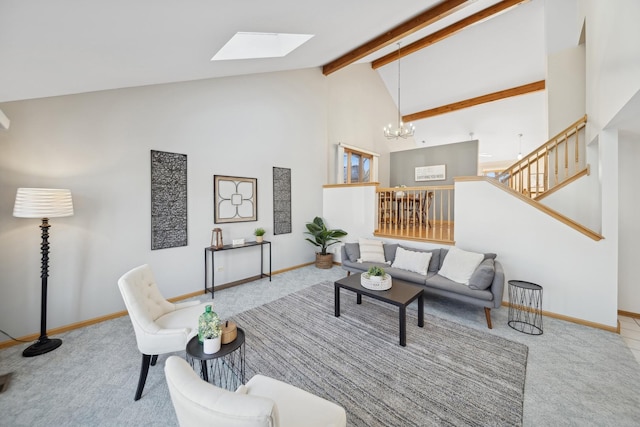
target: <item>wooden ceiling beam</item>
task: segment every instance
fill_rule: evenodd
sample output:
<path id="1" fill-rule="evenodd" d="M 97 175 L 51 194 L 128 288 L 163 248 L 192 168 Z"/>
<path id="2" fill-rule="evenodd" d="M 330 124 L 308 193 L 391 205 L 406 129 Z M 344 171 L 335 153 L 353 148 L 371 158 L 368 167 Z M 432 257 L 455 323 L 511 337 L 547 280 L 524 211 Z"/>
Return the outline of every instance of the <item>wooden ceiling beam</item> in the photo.
<path id="1" fill-rule="evenodd" d="M 400 52 L 393 52 L 373 61 L 372 68 L 376 69 L 399 59 L 399 57 L 403 57 L 416 52 L 443 40 L 472 25 L 487 19 L 492 16 L 530 0 L 504 0 L 491 6 L 421 39 L 400 48 Z"/>
<path id="2" fill-rule="evenodd" d="M 394 28 L 368 42 L 360 46 L 331 62 L 323 66 L 323 74 L 326 76 L 359 60 L 378 50 L 391 44 L 445 17 L 451 14 L 470 3 L 472 0 L 445 0 L 415 17 L 408 20 Z"/>
<path id="3" fill-rule="evenodd" d="M 545 80 L 535 82 L 496 92 L 434 108 L 406 115 L 402 117 L 403 122 L 406 123 L 447 113 L 485 103 L 538 91 L 545 89 Z"/>

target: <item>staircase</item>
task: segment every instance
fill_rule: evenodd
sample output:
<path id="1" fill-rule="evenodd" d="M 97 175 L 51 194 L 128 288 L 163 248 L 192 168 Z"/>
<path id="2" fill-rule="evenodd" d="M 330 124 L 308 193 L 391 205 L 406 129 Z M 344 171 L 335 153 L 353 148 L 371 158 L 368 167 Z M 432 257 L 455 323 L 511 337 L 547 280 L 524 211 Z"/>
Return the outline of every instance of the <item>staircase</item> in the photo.
<path id="1" fill-rule="evenodd" d="M 506 185 L 513 190 L 524 196 L 534 200 L 539 199 L 545 196 L 578 178 L 589 173 L 589 168 L 586 162 L 586 143 L 585 130 L 587 119 L 586 115 L 528 154 L 508 168 L 497 177 L 498 181 Z"/>

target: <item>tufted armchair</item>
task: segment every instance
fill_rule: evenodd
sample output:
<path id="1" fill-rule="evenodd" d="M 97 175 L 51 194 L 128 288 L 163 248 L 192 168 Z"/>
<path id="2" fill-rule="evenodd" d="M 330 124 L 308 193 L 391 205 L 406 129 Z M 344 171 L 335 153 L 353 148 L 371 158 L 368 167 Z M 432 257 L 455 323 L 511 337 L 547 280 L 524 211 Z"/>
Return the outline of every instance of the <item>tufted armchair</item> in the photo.
<path id="1" fill-rule="evenodd" d="M 240 386 L 236 392 L 224 390 L 202 380 L 185 360 L 175 356 L 170 356 L 165 363 L 165 373 L 172 401 L 180 427 L 205 427 L 209 426 L 242 427 L 346 427 L 346 412 L 341 406 L 286 383 L 261 375 L 256 375 L 245 385 Z"/>
<path id="2" fill-rule="evenodd" d="M 189 339 L 197 333 L 197 325 L 199 316 L 204 310 L 205 305 L 197 301 L 184 302 L 175 304 L 168 301 L 161 295 L 152 272 L 148 265 L 142 265 L 124 274 L 118 281 L 118 285 L 131 320 L 135 333 L 138 348 L 142 354 L 142 363 L 138 385 L 134 400 L 140 400 L 150 365 L 156 365 L 157 355 L 184 350 Z"/>

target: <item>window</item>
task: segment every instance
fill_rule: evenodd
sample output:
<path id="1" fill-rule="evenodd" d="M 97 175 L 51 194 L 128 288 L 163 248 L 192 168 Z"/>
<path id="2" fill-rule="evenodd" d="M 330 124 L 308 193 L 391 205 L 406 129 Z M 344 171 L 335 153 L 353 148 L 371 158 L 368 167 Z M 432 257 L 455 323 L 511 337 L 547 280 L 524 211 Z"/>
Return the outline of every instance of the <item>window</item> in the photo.
<path id="1" fill-rule="evenodd" d="M 371 168 L 373 161 L 373 155 L 358 151 L 348 148 L 344 148 L 343 165 L 343 183 L 352 183 L 371 182 Z"/>

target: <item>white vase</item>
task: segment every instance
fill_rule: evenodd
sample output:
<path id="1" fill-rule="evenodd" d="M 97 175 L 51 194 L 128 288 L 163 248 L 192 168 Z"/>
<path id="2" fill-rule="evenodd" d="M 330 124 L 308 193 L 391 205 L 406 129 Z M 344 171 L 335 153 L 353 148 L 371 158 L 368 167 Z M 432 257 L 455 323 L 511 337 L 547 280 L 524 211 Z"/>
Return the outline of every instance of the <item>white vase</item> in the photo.
<path id="1" fill-rule="evenodd" d="M 220 350 L 221 346 L 221 338 L 219 335 L 219 337 L 211 339 L 204 339 L 203 344 L 203 352 L 206 354 L 213 354 Z"/>
<path id="2" fill-rule="evenodd" d="M 263 236 L 256 236 L 256 242 L 258 243 L 262 243 L 264 238 Z"/>

